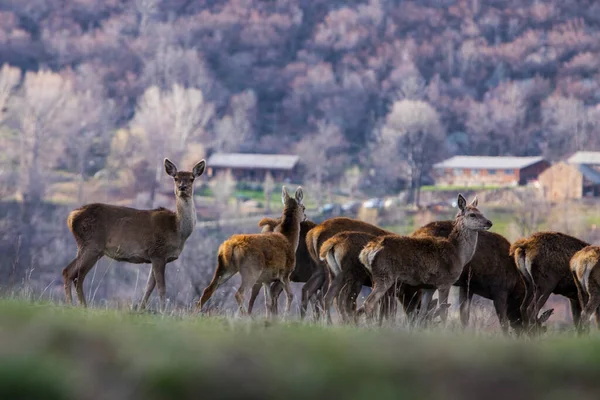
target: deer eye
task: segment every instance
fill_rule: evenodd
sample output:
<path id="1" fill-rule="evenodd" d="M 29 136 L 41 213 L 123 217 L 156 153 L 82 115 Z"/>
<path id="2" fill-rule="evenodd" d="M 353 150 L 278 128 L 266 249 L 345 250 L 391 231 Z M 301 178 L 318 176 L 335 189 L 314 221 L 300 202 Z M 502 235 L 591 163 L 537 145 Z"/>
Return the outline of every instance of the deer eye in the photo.
<path id="1" fill-rule="evenodd" d="M 468 216 L 468 217 L 473 218 L 475 218 L 476 215 L 474 213 L 470 213 Z"/>

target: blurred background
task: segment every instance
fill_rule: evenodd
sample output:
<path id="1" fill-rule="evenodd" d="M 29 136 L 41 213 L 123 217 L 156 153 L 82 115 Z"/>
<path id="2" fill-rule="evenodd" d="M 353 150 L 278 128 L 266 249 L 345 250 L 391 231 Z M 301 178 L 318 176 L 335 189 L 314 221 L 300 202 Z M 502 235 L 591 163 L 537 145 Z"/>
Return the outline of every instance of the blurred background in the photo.
<path id="1" fill-rule="evenodd" d="M 168 157 L 185 170 L 204 157 L 208 162 L 207 173 L 195 187 L 199 223 L 180 259 L 168 266 L 167 285 L 172 305 L 189 305 L 211 278 L 219 243 L 233 233 L 257 231 L 260 217 L 279 213 L 281 184 L 304 186 L 309 216 L 317 222 L 330 216 L 347 215 L 364 219 L 403 234 L 431 220 L 453 218 L 455 194 L 479 195 L 482 208 L 494 222 L 494 229 L 512 240 L 540 229 L 558 229 L 590 241 L 599 240 L 600 208 L 600 153 L 591 152 L 600 149 L 600 5 L 593 1 L 425 0 L 421 1 L 243 0 L 1 0 L 0 7 L 0 285 L 4 291 L 40 298 L 62 299 L 62 269 L 75 256 L 76 245 L 65 224 L 69 210 L 89 202 L 106 202 L 142 208 L 175 207 L 171 179 L 163 172 L 162 159 Z M 102 259 L 87 279 L 89 298 L 97 304 L 131 303 L 140 297 L 149 268 Z M 231 282 L 214 300 L 229 301 Z"/>

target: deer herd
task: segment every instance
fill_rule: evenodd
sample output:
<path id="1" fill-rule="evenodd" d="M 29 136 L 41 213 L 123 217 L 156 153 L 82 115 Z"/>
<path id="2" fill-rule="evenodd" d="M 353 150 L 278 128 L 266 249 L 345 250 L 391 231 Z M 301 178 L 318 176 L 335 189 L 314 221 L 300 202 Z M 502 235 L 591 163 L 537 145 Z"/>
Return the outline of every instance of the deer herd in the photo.
<path id="1" fill-rule="evenodd" d="M 323 317 L 332 322 L 331 309 L 335 305 L 340 319 L 345 323 L 359 323 L 363 314 L 368 321 L 394 318 L 399 302 L 411 324 L 425 325 L 438 315 L 444 324 L 447 320 L 449 291 L 452 285 L 459 289 L 459 312 L 462 325 L 468 326 L 472 296 L 476 295 L 492 300 L 503 333 L 508 333 L 511 327 L 517 334 L 541 332 L 553 309 L 539 314 L 552 292 L 569 298 L 575 326 L 581 331 L 586 329 L 593 314 L 600 325 L 600 248 L 559 232 L 539 232 L 510 244 L 503 236 L 489 231 L 493 224 L 478 208 L 477 197 L 469 205 L 462 195 L 458 194 L 458 211 L 454 220 L 432 222 L 418 229 L 409 236 L 402 236 L 357 219 L 338 217 L 316 224 L 306 219 L 302 188 L 298 187 L 292 197 L 284 185 L 282 190 L 283 212 L 279 219 L 264 218 L 258 223 L 261 233 L 233 235 L 219 246 L 215 274 L 195 307 L 200 312 L 218 288 L 239 272 L 242 281 L 234 296 L 241 315 L 250 314 L 262 286 L 268 319 L 278 314 L 278 298 L 283 290 L 286 296 L 286 315 L 294 301 L 290 282 L 303 283 L 300 310 L 301 319 L 305 317 L 310 304 L 316 319 Z M 161 311 L 166 307 L 165 264 L 178 259 L 197 222 L 193 196 L 194 180 L 203 174 L 206 165 L 203 159 L 189 171 L 179 171 L 171 161 L 164 159 L 165 172 L 173 178 L 176 203 L 175 213 L 166 209 L 142 210 L 98 203 L 86 205 L 71 212 L 67 222 L 77 244 L 77 256 L 63 271 L 66 303 L 73 303 L 70 286 L 74 285 L 79 302 L 86 307 L 83 282 L 86 276 L 100 258 L 106 256 L 119 261 L 152 265 L 140 308 L 144 309 L 153 290 L 158 285 Z M 357 308 L 357 299 L 364 285 L 373 288 L 361 306 Z M 432 299 L 437 290 L 438 299 Z"/>

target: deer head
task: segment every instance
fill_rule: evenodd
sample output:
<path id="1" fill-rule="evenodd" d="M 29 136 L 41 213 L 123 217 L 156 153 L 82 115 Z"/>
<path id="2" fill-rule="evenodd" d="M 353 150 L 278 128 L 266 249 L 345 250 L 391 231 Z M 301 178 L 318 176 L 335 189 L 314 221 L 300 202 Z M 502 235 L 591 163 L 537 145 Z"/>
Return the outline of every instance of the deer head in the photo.
<path id="1" fill-rule="evenodd" d="M 282 200 L 284 207 L 284 214 L 294 213 L 296 218 L 300 221 L 304 221 L 306 218 L 305 211 L 305 207 L 303 203 L 303 191 L 301 187 L 298 187 L 293 198 L 289 194 L 287 189 L 284 185 L 282 188 Z"/>
<path id="2" fill-rule="evenodd" d="M 476 196 L 468 206 L 465 198 L 459 193 L 457 202 L 459 210 L 456 217 L 457 223 L 459 222 L 468 229 L 478 231 L 491 229 L 493 223 L 485 217 L 477 208 L 478 204 L 478 200 Z"/>
<path id="3" fill-rule="evenodd" d="M 166 173 L 174 179 L 174 192 L 177 197 L 186 198 L 191 198 L 193 195 L 193 183 L 195 179 L 203 174 L 206 165 L 205 160 L 202 160 L 194 166 L 191 172 L 187 171 L 178 171 L 176 165 L 166 158 L 165 157 L 164 164 Z"/>

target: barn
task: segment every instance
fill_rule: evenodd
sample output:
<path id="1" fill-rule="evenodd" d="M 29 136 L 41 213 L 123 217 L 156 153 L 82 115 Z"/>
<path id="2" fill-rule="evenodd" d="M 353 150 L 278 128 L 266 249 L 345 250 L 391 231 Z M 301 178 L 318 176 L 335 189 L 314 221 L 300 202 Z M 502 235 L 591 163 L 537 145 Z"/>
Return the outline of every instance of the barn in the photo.
<path id="1" fill-rule="evenodd" d="M 523 185 L 531 181 L 536 181 L 540 173 L 549 167 L 550 163 L 541 156 L 533 157 L 512 157 L 490 156 L 455 156 L 433 166 L 435 183 L 439 186 L 463 186 L 467 187 L 484 186 L 510 186 Z"/>

